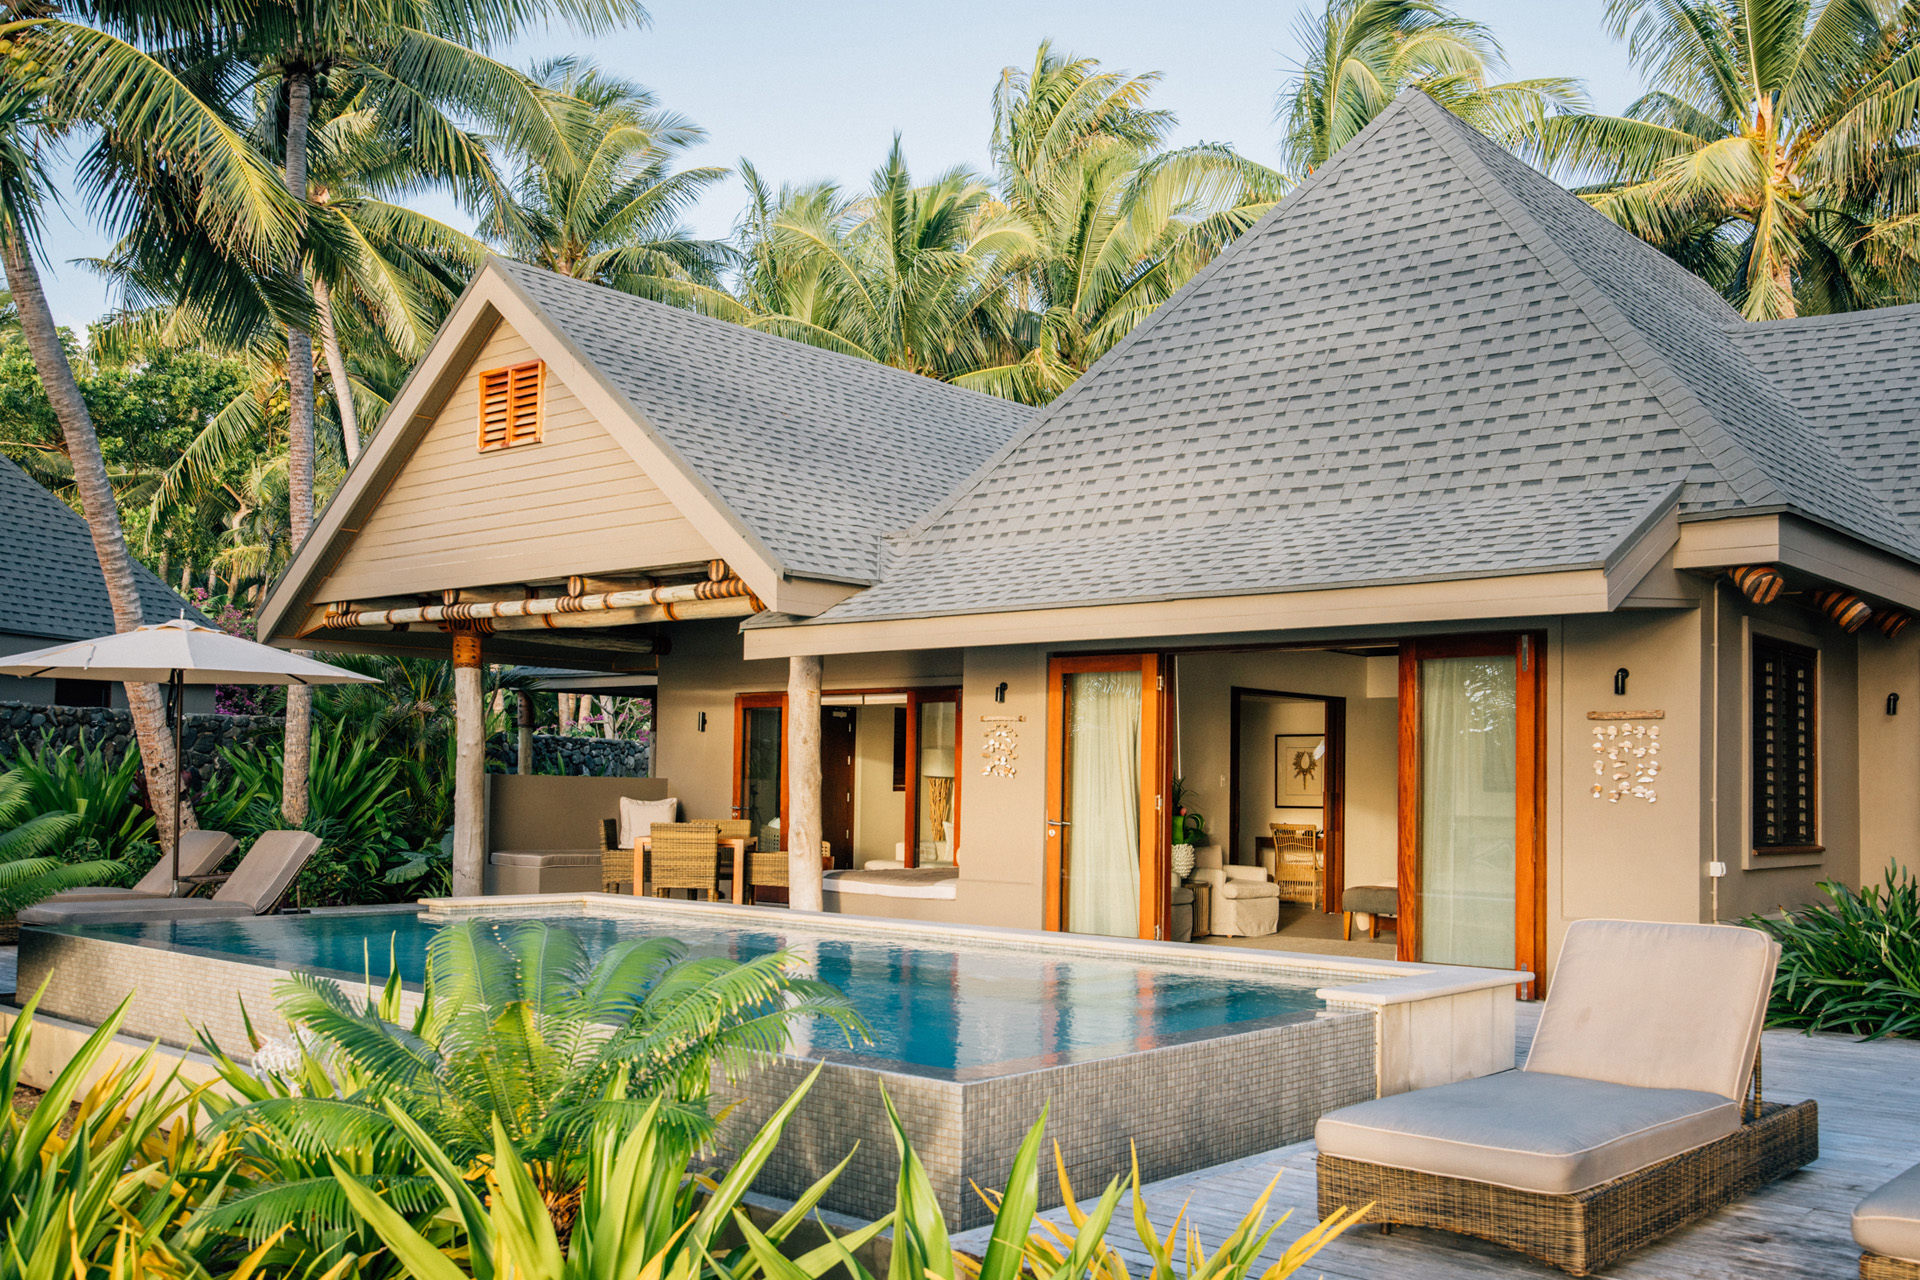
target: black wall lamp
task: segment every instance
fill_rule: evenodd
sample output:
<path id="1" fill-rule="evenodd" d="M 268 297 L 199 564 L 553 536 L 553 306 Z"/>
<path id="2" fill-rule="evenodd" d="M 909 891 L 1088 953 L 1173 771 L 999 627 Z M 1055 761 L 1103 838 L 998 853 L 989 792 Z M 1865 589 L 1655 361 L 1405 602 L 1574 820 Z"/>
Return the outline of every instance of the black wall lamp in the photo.
<path id="1" fill-rule="evenodd" d="M 1000 682 L 997 686 L 994 693 L 994 699 L 996 703 L 1005 703 L 1006 695 L 1009 686 L 1007 682 Z"/>
<path id="2" fill-rule="evenodd" d="M 1886 702 L 1886 714 L 1890 716 L 1897 715 L 1900 695 L 1896 692 L 1888 694 Z"/>
<path id="3" fill-rule="evenodd" d="M 1621 667 L 1616 670 L 1613 681 L 1613 691 L 1616 696 L 1625 696 L 1627 692 L 1627 684 L 1630 672 L 1627 668 Z"/>
<path id="4" fill-rule="evenodd" d="M 706 732 L 708 716 L 706 712 L 699 712 L 698 717 L 697 730 L 702 733 Z"/>

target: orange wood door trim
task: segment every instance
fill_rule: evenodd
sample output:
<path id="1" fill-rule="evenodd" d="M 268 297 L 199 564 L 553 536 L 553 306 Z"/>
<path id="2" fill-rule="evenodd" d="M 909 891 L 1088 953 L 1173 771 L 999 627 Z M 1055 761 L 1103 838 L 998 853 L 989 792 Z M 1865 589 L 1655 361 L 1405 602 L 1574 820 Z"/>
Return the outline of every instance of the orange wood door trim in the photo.
<path id="1" fill-rule="evenodd" d="M 787 828 L 788 798 L 788 765 L 787 734 L 789 728 L 785 693 L 735 694 L 734 736 L 733 751 L 733 818 L 744 817 L 745 720 L 747 708 L 777 707 L 781 712 L 779 803 L 779 816 L 783 845 Z"/>
<path id="2" fill-rule="evenodd" d="M 1398 916 L 1396 926 L 1397 959 L 1408 962 L 1416 961 L 1420 953 L 1420 772 L 1419 661 L 1413 644 L 1402 644 L 1399 657 L 1398 704 Z"/>

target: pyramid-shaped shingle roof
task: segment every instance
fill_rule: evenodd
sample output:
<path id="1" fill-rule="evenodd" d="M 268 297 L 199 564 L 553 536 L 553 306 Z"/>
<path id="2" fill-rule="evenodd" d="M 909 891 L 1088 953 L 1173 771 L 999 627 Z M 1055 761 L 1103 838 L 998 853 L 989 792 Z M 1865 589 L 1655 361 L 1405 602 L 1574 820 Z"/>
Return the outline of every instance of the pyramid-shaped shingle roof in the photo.
<path id="1" fill-rule="evenodd" d="M 1468 127 L 1423 94 L 1410 91 L 1056 401 L 930 517 L 898 539 L 882 582 L 816 619 L 827 622 L 1608 567 L 1677 496 L 1682 520 L 1759 511 L 1792 512 L 1909 559 L 1920 558 L 1920 535 L 1756 364 L 1736 334 L 1745 323 L 1706 285 Z"/>

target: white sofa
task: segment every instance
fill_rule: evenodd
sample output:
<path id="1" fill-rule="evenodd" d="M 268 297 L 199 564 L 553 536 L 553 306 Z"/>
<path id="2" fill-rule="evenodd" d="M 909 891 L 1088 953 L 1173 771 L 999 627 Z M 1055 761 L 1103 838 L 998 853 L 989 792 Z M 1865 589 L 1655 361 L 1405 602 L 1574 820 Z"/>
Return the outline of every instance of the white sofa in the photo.
<path id="1" fill-rule="evenodd" d="M 1196 868 L 1190 879 L 1197 883 L 1208 883 L 1212 888 L 1212 933 L 1216 935 L 1253 937 L 1268 936 L 1277 932 L 1281 888 L 1269 878 L 1265 867 L 1256 865 L 1223 865 L 1220 845 L 1206 845 L 1196 849 Z"/>

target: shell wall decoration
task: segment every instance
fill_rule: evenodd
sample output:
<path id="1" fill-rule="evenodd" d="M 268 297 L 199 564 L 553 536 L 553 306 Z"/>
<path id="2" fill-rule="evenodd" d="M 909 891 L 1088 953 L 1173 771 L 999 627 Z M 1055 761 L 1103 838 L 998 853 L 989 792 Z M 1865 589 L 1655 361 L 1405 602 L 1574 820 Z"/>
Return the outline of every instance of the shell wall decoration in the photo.
<path id="1" fill-rule="evenodd" d="M 1593 798 L 1617 804 L 1623 800 L 1642 800 L 1650 804 L 1657 802 L 1657 780 L 1660 774 L 1661 729 L 1659 725 L 1614 722 L 1596 725 L 1592 728 L 1595 782 L 1591 792 Z"/>

